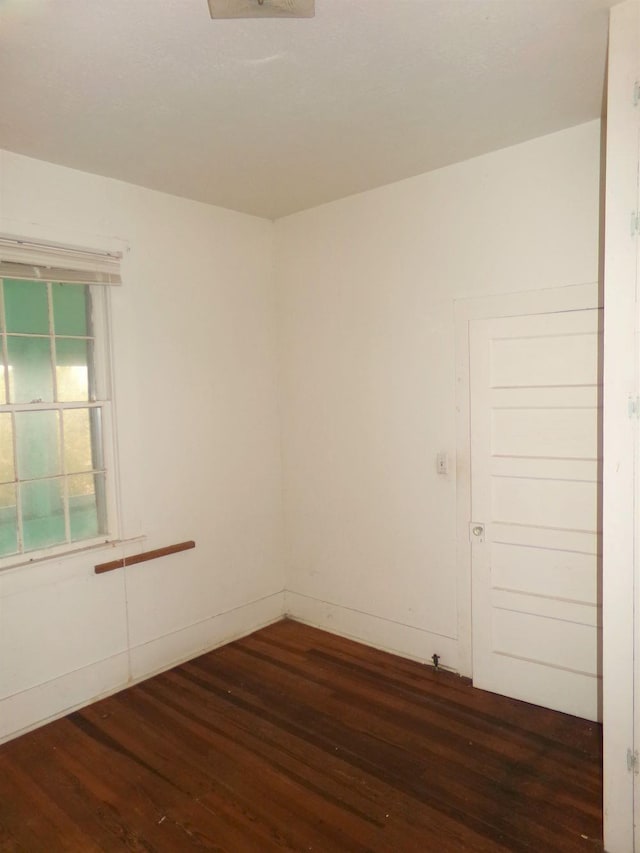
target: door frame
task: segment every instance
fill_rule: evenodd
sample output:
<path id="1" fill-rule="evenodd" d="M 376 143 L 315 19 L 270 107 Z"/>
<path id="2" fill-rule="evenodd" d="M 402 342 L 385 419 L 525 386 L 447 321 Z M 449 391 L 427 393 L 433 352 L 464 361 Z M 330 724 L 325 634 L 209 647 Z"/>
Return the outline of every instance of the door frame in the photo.
<path id="1" fill-rule="evenodd" d="M 454 301 L 455 319 L 456 420 L 456 561 L 458 640 L 458 668 L 461 675 L 473 678 L 472 649 L 471 543 L 469 536 L 471 517 L 470 355 L 469 336 L 470 322 L 474 320 L 553 313 L 598 308 L 602 307 L 598 284 L 596 282 L 562 287 L 458 299 Z"/>
<path id="2" fill-rule="evenodd" d="M 629 0 L 610 9 L 610 20 L 606 102 L 606 149 L 603 246 L 605 309 L 604 445 L 603 535 L 604 601 L 603 674 L 604 841 L 606 849 L 612 853 L 640 852 L 640 775 L 630 759 L 640 750 L 640 707 L 635 694 L 640 685 L 640 611 L 637 604 L 640 587 L 640 523 L 637 509 L 640 502 L 640 421 L 633 407 L 640 393 L 640 305 L 637 292 L 640 279 L 640 238 L 637 228 L 629 228 L 630 215 L 640 211 L 639 179 L 640 103 L 637 96 L 640 79 L 640 0 Z"/>

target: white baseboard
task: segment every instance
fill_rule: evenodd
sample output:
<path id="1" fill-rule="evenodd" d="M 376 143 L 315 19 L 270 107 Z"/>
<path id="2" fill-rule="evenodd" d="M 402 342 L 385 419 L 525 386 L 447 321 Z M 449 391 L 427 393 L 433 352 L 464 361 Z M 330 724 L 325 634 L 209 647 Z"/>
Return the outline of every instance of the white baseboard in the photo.
<path id="1" fill-rule="evenodd" d="M 154 675 L 277 621 L 285 615 L 304 623 L 416 661 L 429 662 L 434 653 L 440 656 L 442 666 L 458 671 L 458 645 L 455 639 L 296 593 L 283 591 L 243 605 L 155 639 L 126 651 L 0 700 L 0 744 Z"/>
<path id="2" fill-rule="evenodd" d="M 128 655 L 126 651 L 62 675 L 44 683 L 29 688 L 0 700 L 0 743 L 9 740 L 88 704 L 96 699 L 115 692 L 128 686 L 129 676 Z"/>
<path id="3" fill-rule="evenodd" d="M 145 679 L 222 645 L 249 634 L 284 617 L 284 591 L 263 598 L 240 606 L 205 620 L 132 648 L 130 652 L 131 660 L 131 676 L 133 682 Z"/>
<path id="4" fill-rule="evenodd" d="M 0 700 L 0 744 L 16 737 L 183 662 L 255 631 L 282 618 L 284 609 L 284 592 L 279 592 L 256 601 L 251 602 L 113 656 L 65 674 Z"/>
<path id="5" fill-rule="evenodd" d="M 285 591 L 285 615 L 295 620 L 403 657 L 421 662 L 431 663 L 432 655 L 437 654 L 443 667 L 458 672 L 458 644 L 456 639 L 440 635 L 415 627 L 296 593 Z"/>

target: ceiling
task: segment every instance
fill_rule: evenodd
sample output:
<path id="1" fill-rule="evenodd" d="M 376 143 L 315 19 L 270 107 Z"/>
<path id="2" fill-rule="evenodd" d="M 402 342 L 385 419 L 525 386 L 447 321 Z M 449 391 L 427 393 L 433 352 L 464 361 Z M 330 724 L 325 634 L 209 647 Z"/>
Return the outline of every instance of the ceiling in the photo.
<path id="1" fill-rule="evenodd" d="M 601 113 L 609 6 L 616 0 L 316 0 L 316 17 L 310 19 L 210 20 L 206 0 L 0 0 L 0 148 L 264 217 L 275 218 L 599 117 Z"/>

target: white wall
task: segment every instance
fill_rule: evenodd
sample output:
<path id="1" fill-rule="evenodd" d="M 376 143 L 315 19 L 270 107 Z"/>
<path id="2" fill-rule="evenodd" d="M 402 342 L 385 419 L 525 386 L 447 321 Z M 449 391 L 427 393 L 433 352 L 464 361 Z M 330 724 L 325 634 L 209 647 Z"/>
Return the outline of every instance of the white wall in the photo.
<path id="1" fill-rule="evenodd" d="M 283 608 L 282 529 L 272 223 L 2 152 L 0 156 L 0 231 L 101 248 L 131 247 L 124 260 L 124 286 L 113 290 L 114 363 L 124 537 L 147 537 L 127 548 L 132 553 L 195 538 L 197 549 L 100 576 L 93 574 L 93 564 L 120 557 L 124 549 L 96 551 L 0 573 L 0 739 L 150 673 L 280 617 Z"/>
<path id="2" fill-rule="evenodd" d="M 124 286 L 112 292 L 123 537 L 145 536 L 130 552 L 195 538 L 196 550 L 95 577 L 92 565 L 121 555 L 122 550 L 95 552 L 0 573 L 0 739 L 275 619 L 286 609 L 299 618 L 423 660 L 438 651 L 444 664 L 457 668 L 454 298 L 584 283 L 597 279 L 599 123 L 595 122 L 322 207 L 272 223 L 6 153 L 0 154 L 0 231 L 100 248 L 131 247 L 124 260 Z M 445 478 L 435 474 L 436 451 L 448 451 L 451 471 Z M 281 404 L 285 518 L 283 547 L 279 400 Z"/>
<path id="3" fill-rule="evenodd" d="M 279 289 L 287 588 L 287 611 L 296 617 L 423 660 L 437 651 L 446 665 L 458 668 L 456 559 L 454 299 L 597 281 L 600 122 L 594 122 L 282 219 L 276 223 L 276 276 Z M 449 453 L 450 471 L 446 478 L 436 474 L 435 457 L 440 449 Z"/>

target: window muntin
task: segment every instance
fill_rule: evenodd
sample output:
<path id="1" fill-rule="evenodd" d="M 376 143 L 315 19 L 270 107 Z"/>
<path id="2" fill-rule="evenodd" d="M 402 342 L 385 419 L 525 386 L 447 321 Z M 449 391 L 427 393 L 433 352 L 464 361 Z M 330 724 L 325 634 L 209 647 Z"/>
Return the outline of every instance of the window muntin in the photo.
<path id="1" fill-rule="evenodd" d="M 0 558 L 23 554 L 33 558 L 40 550 L 103 541 L 109 534 L 104 435 L 108 409 L 104 385 L 105 365 L 98 362 L 105 351 L 105 343 L 94 331 L 101 328 L 104 311 L 104 288 L 80 284 L 0 278 Z"/>

